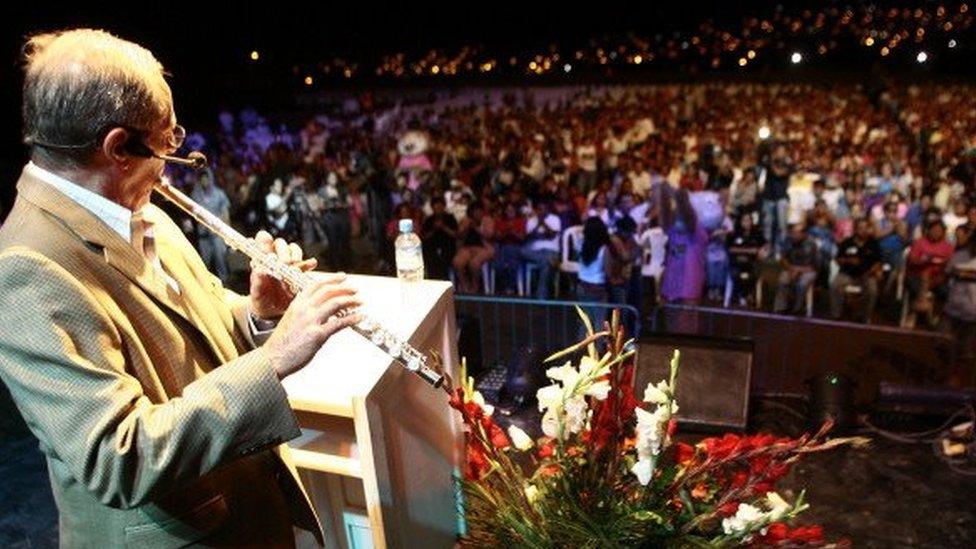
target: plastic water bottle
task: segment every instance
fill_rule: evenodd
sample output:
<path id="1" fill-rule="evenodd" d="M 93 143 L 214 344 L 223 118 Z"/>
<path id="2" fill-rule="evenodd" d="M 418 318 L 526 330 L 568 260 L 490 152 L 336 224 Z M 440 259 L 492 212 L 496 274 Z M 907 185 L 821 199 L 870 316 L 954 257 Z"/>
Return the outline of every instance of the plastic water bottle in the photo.
<path id="1" fill-rule="evenodd" d="M 421 240 L 413 231 L 413 221 L 409 219 L 399 219 L 399 226 L 400 233 L 395 242 L 395 259 L 397 270 L 397 275 L 400 280 L 411 281 L 416 281 L 424 279 L 424 265 Z"/>

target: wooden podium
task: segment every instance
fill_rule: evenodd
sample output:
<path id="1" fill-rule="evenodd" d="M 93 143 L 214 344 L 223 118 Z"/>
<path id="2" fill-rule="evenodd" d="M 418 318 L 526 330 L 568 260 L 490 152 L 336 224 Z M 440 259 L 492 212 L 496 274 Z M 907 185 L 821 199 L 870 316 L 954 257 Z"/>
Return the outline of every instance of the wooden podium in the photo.
<path id="1" fill-rule="evenodd" d="M 459 418 L 449 407 L 446 393 L 429 385 L 350 329 L 333 336 L 306 367 L 283 382 L 304 434 L 289 443 L 294 461 L 321 520 L 328 548 L 399 547 L 453 547 L 458 530 L 457 481 L 462 456 L 463 434 Z M 358 289 L 366 313 L 396 335 L 424 352 L 435 350 L 443 356 L 445 370 L 457 381 L 458 367 L 452 285 L 437 281 L 403 282 L 393 277 L 349 276 L 349 283 Z M 311 535 L 299 534 L 298 547 L 316 547 Z"/>

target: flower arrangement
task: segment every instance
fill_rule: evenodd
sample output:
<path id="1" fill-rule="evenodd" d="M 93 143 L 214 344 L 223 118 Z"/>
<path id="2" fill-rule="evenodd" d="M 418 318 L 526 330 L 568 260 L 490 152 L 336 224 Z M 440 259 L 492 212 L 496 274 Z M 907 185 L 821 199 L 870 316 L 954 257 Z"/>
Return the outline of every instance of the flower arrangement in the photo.
<path id="1" fill-rule="evenodd" d="M 775 492 L 775 484 L 802 455 L 850 443 L 862 444 L 863 439 L 827 439 L 829 423 L 813 434 L 794 439 L 762 434 L 747 436 L 731 434 L 709 438 L 692 445 L 674 441 L 678 404 L 674 398 L 681 355 L 675 350 L 668 379 L 646 386 L 640 400 L 634 393 L 633 341 L 626 341 L 616 311 L 601 331 L 595 333 L 585 313 L 579 312 L 589 335 L 582 341 L 547 358 L 547 364 L 581 355 L 576 365 L 568 360 L 545 371 L 552 383 L 537 392 L 543 436 L 536 441 L 515 425 L 505 431 L 492 420 L 492 411 L 468 378 L 452 393 L 451 404 L 461 414 L 466 430 L 464 498 L 467 529 L 462 545 L 481 547 L 593 547 L 616 546 L 672 547 L 778 546 L 786 547 L 827 545 L 820 526 L 791 527 L 786 524 L 807 507 L 802 493 L 791 503 Z"/>

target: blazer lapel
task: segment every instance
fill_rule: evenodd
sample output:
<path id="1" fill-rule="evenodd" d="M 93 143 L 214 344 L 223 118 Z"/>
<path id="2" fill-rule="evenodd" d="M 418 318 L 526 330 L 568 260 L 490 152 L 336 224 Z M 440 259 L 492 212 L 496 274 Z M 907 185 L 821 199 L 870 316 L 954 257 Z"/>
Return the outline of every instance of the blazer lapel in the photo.
<path id="1" fill-rule="evenodd" d="M 112 266 L 161 304 L 193 324 L 178 295 L 173 294 L 163 279 L 154 270 L 153 266 L 125 240 L 101 220 L 50 185 L 24 172 L 18 182 L 17 188 L 20 196 L 60 220 L 72 232 L 85 241 L 102 248 L 106 262 Z"/>

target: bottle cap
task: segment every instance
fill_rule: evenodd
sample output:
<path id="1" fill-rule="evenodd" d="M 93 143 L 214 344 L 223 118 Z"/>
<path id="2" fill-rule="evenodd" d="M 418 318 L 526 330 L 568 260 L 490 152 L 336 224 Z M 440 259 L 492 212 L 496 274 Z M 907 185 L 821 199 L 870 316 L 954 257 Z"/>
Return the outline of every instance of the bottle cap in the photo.
<path id="1" fill-rule="evenodd" d="M 413 233 L 413 220 L 406 218 L 399 220 L 399 229 L 401 233 Z"/>

